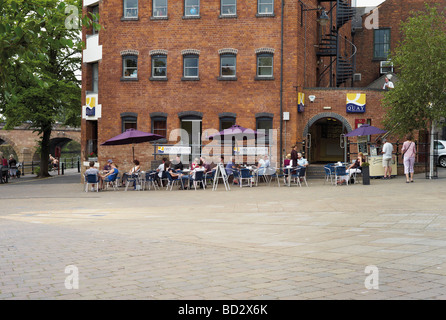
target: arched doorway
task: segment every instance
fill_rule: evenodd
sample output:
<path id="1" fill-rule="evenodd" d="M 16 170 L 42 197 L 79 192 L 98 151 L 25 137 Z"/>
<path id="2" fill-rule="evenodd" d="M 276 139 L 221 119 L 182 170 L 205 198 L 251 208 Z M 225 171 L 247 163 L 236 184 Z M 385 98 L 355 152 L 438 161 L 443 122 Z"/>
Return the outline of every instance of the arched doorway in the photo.
<path id="1" fill-rule="evenodd" d="M 12 155 L 19 162 L 18 155 L 15 150 L 13 145 L 8 141 L 1 138 L 0 139 L 0 154 L 1 154 L 7 159 L 9 159 L 9 156 Z"/>
<path id="2" fill-rule="evenodd" d="M 352 130 L 351 126 L 345 118 L 335 113 L 322 113 L 312 118 L 307 124 L 304 131 L 304 136 L 308 140 L 307 145 L 306 156 L 309 161 L 313 163 L 327 163 L 340 161 L 344 161 L 344 148 L 343 150 L 341 135 L 346 133 Z"/>

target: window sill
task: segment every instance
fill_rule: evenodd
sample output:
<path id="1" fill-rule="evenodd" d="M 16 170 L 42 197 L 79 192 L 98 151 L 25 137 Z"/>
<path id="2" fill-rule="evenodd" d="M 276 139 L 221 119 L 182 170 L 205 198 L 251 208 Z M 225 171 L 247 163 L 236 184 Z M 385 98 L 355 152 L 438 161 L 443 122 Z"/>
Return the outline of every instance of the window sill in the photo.
<path id="1" fill-rule="evenodd" d="M 232 17 L 232 19 L 236 18 L 234 19 L 238 18 L 237 14 L 229 14 L 221 15 L 220 13 L 219 18 L 220 19 L 227 19 L 225 18 L 231 19 Z"/>
<path id="2" fill-rule="evenodd" d="M 195 19 L 201 19 L 201 16 L 199 15 L 195 16 L 182 16 L 183 21 L 184 20 Z"/>
<path id="3" fill-rule="evenodd" d="M 122 77 L 121 76 L 120 81 L 127 82 L 139 81 L 138 80 L 138 78 Z"/>
<path id="4" fill-rule="evenodd" d="M 375 57 L 371 59 L 373 60 L 371 61 L 375 61 L 377 62 L 382 61 L 386 61 L 389 59 L 386 57 Z"/>
<path id="5" fill-rule="evenodd" d="M 269 77 L 262 77 L 256 76 L 254 79 L 254 80 L 259 81 L 268 81 L 275 80 L 273 76 Z"/>
<path id="6" fill-rule="evenodd" d="M 222 81 L 237 81 L 237 77 L 235 76 L 225 77 L 219 76 L 217 79 L 217 80 Z"/>
<path id="7" fill-rule="evenodd" d="M 273 13 L 257 13 L 256 16 L 257 18 L 268 17 L 275 17 L 275 14 Z"/>
<path id="8" fill-rule="evenodd" d="M 181 80 L 184 81 L 198 81 L 201 79 L 198 77 L 182 77 Z"/>
<path id="9" fill-rule="evenodd" d="M 150 77 L 149 80 L 152 81 L 168 81 L 168 78 L 166 77 Z"/>
<path id="10" fill-rule="evenodd" d="M 155 20 L 168 20 L 168 16 L 152 16 L 151 15 L 150 20 L 154 21 Z"/>
<path id="11" fill-rule="evenodd" d="M 138 21 L 139 19 L 139 17 L 121 17 L 121 21 Z"/>

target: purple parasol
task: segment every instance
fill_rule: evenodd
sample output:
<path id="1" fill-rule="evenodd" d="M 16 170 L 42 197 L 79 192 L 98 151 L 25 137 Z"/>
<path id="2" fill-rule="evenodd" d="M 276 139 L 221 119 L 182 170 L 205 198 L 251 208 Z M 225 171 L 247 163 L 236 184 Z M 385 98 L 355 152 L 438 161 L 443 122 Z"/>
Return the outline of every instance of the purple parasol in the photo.
<path id="1" fill-rule="evenodd" d="M 153 141 L 164 138 L 163 136 L 155 134 L 145 132 L 141 131 L 131 128 L 120 134 L 112 138 L 101 144 L 102 145 L 119 145 L 132 144 L 133 156 L 134 161 L 134 148 L 133 144 L 146 142 Z"/>
<path id="2" fill-rule="evenodd" d="M 375 134 L 380 134 L 388 132 L 386 130 L 382 130 L 378 128 L 367 124 L 364 124 L 362 125 L 356 129 L 344 135 L 347 137 L 360 136 L 367 136 Z"/>
<path id="3" fill-rule="evenodd" d="M 216 137 L 234 137 L 237 139 L 243 138 L 245 137 L 249 139 L 252 139 L 265 136 L 265 134 L 263 133 L 258 132 L 252 129 L 242 127 L 238 125 L 234 125 L 229 128 L 223 130 L 213 135 L 209 136 L 210 139 L 214 139 Z"/>

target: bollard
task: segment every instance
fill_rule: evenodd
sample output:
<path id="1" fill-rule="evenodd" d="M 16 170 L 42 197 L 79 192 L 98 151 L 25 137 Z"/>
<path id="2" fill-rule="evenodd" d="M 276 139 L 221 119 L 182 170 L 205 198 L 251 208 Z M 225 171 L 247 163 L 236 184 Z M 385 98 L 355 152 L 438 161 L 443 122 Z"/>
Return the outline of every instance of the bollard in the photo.
<path id="1" fill-rule="evenodd" d="M 65 164 L 66 163 L 62 162 L 62 173 L 60 174 L 64 175 L 64 170 Z"/>
<path id="2" fill-rule="evenodd" d="M 80 162 L 78 158 L 77 165 L 78 173 L 80 173 Z"/>

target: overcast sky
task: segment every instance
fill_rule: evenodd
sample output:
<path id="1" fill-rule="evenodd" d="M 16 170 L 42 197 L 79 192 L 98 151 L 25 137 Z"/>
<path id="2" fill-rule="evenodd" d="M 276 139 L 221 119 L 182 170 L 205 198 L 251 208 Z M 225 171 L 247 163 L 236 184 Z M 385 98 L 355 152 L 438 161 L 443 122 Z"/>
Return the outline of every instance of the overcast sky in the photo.
<path id="1" fill-rule="evenodd" d="M 355 1 L 356 1 L 356 6 L 359 7 L 367 7 L 376 6 L 380 4 L 386 0 L 353 0 L 352 1 L 353 5 Z"/>

